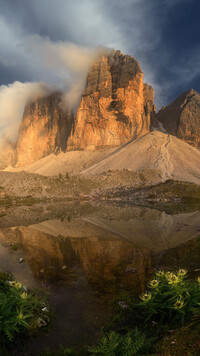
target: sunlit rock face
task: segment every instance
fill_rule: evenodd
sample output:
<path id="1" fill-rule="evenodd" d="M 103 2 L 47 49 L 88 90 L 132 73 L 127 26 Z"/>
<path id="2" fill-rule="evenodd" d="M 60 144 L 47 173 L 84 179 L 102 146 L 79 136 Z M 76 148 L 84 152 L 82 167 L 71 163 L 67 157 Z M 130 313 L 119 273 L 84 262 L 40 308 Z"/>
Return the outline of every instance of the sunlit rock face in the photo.
<path id="1" fill-rule="evenodd" d="M 161 122 L 168 133 L 174 135 L 190 144 L 194 146 L 200 146 L 200 94 L 191 89 L 191 90 L 185 92 L 176 99 L 173 103 L 168 106 L 161 109 L 156 116 L 157 120 Z"/>
<path id="2" fill-rule="evenodd" d="M 67 140 L 70 134 L 72 125 L 73 117 L 72 113 L 62 109 L 60 104 L 61 102 L 61 94 L 56 93 L 26 105 L 20 126 L 17 141 L 14 162 L 16 166 L 20 166 L 31 163 L 54 152 L 66 150 Z"/>
<path id="3" fill-rule="evenodd" d="M 148 133 L 150 129 L 150 121 L 151 117 L 154 113 L 154 90 L 147 84 L 143 84 L 143 74 L 139 64 L 133 57 L 126 55 L 122 55 L 120 51 L 114 51 L 109 55 L 103 55 L 92 67 L 88 75 L 86 87 L 82 95 L 82 98 L 76 115 L 74 128 L 67 146 L 68 149 L 93 149 L 108 146 L 117 146 L 125 143 L 130 140 Z"/>

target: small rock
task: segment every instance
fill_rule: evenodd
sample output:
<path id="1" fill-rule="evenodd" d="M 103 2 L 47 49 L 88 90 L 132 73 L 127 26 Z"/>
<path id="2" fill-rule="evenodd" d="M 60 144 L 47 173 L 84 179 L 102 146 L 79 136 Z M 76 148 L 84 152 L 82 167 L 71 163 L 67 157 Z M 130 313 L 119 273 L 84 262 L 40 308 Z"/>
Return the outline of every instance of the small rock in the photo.
<path id="1" fill-rule="evenodd" d="M 42 308 L 42 312 L 48 312 L 48 311 L 47 307 L 43 307 L 45 308 Z"/>
<path id="2" fill-rule="evenodd" d="M 158 324 L 157 322 L 153 321 L 151 321 L 152 325 L 154 325 L 154 326 Z"/>
<path id="3" fill-rule="evenodd" d="M 40 317 L 37 319 L 37 323 L 39 328 L 42 327 L 46 326 L 47 324 L 47 322 L 41 318 Z"/>
<path id="4" fill-rule="evenodd" d="M 137 269 L 135 268 L 129 267 L 124 271 L 127 273 L 137 273 Z"/>
<path id="5" fill-rule="evenodd" d="M 62 267 L 63 270 L 67 269 L 67 266 L 65 265 L 63 266 Z"/>
<path id="6" fill-rule="evenodd" d="M 128 308 L 128 304 L 124 301 L 119 301 L 118 304 L 122 309 L 127 309 Z"/>
<path id="7" fill-rule="evenodd" d="M 21 263 L 24 261 L 23 257 L 22 259 L 21 257 L 18 262 Z"/>

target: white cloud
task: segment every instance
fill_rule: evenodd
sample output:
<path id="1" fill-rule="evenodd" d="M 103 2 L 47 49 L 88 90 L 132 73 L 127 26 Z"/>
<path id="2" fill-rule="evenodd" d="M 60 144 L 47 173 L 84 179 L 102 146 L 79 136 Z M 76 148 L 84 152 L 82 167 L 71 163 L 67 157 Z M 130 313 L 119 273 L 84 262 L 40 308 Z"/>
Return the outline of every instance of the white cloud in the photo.
<path id="1" fill-rule="evenodd" d="M 18 131 L 19 124 L 22 118 L 23 113 L 25 105 L 29 102 L 43 97 L 55 90 L 55 87 L 49 87 L 43 83 L 27 83 L 15 82 L 7 86 L 4 85 L 0 86 L 0 140 L 0 144 L 6 141 L 13 143 L 15 143 Z"/>

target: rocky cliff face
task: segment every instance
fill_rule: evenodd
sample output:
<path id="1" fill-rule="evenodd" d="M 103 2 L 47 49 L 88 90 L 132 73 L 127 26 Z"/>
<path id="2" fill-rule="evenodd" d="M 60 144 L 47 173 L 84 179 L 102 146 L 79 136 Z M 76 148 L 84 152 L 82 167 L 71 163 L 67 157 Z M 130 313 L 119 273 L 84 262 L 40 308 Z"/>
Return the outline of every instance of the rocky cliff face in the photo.
<path id="1" fill-rule="evenodd" d="M 161 109 L 156 116 L 157 120 L 162 123 L 167 132 L 174 135 L 192 145 L 196 146 L 200 146 L 200 94 L 191 89 L 191 90 L 185 92 L 176 99 L 173 103 L 168 106 Z"/>
<path id="2" fill-rule="evenodd" d="M 67 141 L 70 134 L 73 120 L 73 114 L 66 111 L 63 111 L 60 106 L 61 98 L 61 94 L 56 93 L 54 94 L 29 104 L 25 108 L 23 117 L 20 125 L 19 130 L 15 152 L 14 163 L 16 166 L 20 166 L 31 163 L 56 151 L 65 151 L 66 149 Z"/>
<path id="3" fill-rule="evenodd" d="M 154 112 L 153 99 L 154 101 L 154 93 L 152 88 L 148 85 L 143 83 L 143 74 L 138 62 L 130 56 L 123 56 L 119 50 L 108 55 L 102 56 L 92 67 L 88 75 L 86 88 L 83 93 L 80 105 L 77 112 L 74 126 L 67 147 L 69 149 L 93 149 L 108 146 L 117 146 L 125 143 L 130 140 L 148 133 L 150 129 L 150 119 Z"/>

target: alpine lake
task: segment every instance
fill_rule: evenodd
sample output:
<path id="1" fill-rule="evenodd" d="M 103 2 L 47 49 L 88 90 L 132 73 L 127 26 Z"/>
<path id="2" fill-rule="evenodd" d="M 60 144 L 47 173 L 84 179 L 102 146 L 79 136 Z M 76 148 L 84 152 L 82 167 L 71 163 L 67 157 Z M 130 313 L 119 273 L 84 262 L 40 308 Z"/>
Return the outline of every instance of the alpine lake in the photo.
<path id="1" fill-rule="evenodd" d="M 70 203 L 57 202 L 53 203 L 40 203 L 29 206 L 12 206 L 5 209 L 1 206 L 0 225 L 0 272 L 10 272 L 15 279 L 30 288 L 38 288 L 43 290 L 48 298 L 48 302 L 53 313 L 49 328 L 28 341 L 26 348 L 27 355 L 39 355 L 40 351 L 48 348 L 52 350 L 57 349 L 61 343 L 64 347 L 76 345 L 92 344 L 98 340 L 101 329 L 109 320 L 111 313 L 111 306 L 114 299 L 121 296 L 123 304 L 123 293 L 139 295 L 146 290 L 148 281 L 155 271 L 182 268 L 186 268 L 190 276 L 198 277 L 200 270 L 200 211 L 199 206 L 184 204 L 173 209 L 144 206 L 138 206 L 129 203 L 103 202 L 92 205 L 88 203 Z"/>

